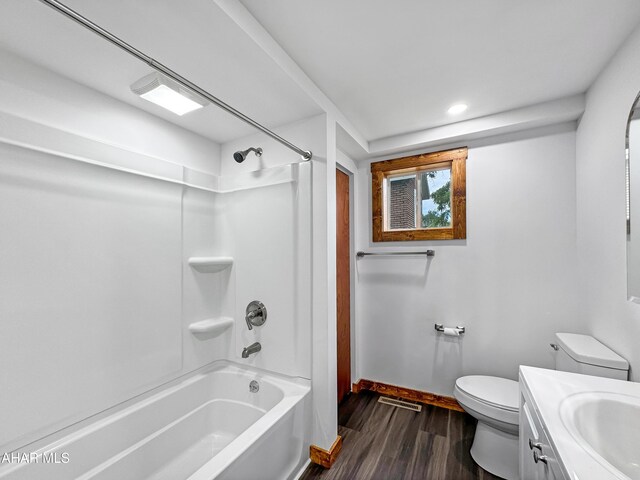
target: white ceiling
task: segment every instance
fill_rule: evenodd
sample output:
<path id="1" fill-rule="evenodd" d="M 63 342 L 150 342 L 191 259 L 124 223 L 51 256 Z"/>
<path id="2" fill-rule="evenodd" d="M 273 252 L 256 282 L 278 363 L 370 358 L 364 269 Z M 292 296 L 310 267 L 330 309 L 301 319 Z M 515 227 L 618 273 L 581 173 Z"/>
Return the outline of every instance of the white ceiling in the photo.
<path id="1" fill-rule="evenodd" d="M 640 20 L 640 2 L 635 0 L 355 0 L 240 0 L 252 14 L 368 140 L 429 128 L 525 106 L 586 91 L 609 59 Z M 465 114 L 453 117 L 445 113 L 449 106 L 458 102 L 468 103 L 469 109 Z"/>
<path id="2" fill-rule="evenodd" d="M 393 0 L 241 0 L 251 13 L 369 141 L 445 125 L 584 92 L 640 19 L 639 0 Z M 65 0 L 66 4 L 269 128 L 288 123 L 322 112 L 316 103 L 212 0 Z M 114 97 L 221 143 L 255 132 L 252 128 L 213 106 L 179 117 L 133 95 L 128 86 L 152 69 L 35 0 L 3 0 L 0 4 L 0 47 Z M 467 113 L 453 118 L 445 112 L 450 105 L 459 102 L 470 104 Z"/>
<path id="3" fill-rule="evenodd" d="M 192 0 L 185 2 L 178 0 L 64 0 L 64 3 L 144 52 L 266 126 L 273 127 L 321 113 L 318 106 L 211 0 Z M 255 132 L 254 129 L 214 106 L 208 107 L 180 117 L 139 98 L 130 91 L 129 85 L 153 70 L 149 67 L 36 0 L 3 0 L 0 4 L 0 47 L 83 84 L 221 143 Z"/>

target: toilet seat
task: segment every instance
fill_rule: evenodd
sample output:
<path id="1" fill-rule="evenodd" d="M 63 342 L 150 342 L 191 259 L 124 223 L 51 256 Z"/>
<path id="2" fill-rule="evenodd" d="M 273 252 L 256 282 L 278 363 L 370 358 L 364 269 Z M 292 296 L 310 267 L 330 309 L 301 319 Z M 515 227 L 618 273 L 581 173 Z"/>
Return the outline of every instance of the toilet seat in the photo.
<path id="1" fill-rule="evenodd" d="M 494 421 L 510 426 L 509 430 L 513 430 L 519 423 L 519 387 L 518 382 L 508 379 L 498 377 L 477 375 L 458 378 L 455 385 L 454 396 L 466 410 L 471 410 Z"/>
<path id="2" fill-rule="evenodd" d="M 484 469 L 501 478 L 512 480 L 518 480 L 519 476 L 518 458 L 519 444 L 519 408 L 520 398 L 518 382 L 498 377 L 475 375 L 457 378 L 454 391 L 455 397 L 464 410 L 478 420 L 470 453 L 475 462 Z"/>

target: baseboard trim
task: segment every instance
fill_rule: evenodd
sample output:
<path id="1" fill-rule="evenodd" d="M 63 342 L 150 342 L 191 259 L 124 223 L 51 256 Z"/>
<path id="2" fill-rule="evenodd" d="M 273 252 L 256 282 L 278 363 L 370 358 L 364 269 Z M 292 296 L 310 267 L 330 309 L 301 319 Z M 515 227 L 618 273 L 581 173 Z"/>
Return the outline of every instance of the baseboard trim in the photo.
<path id="1" fill-rule="evenodd" d="M 367 390 L 387 395 L 398 397 L 405 400 L 409 400 L 457 411 L 464 411 L 457 401 L 452 397 L 440 395 L 418 390 L 383 383 L 365 379 L 361 379 L 352 385 L 352 393 L 358 393 L 363 390 Z"/>
<path id="2" fill-rule="evenodd" d="M 339 434 L 329 450 L 323 449 L 315 445 L 310 445 L 310 461 L 323 467 L 329 469 L 335 462 L 342 447 L 342 439 Z"/>

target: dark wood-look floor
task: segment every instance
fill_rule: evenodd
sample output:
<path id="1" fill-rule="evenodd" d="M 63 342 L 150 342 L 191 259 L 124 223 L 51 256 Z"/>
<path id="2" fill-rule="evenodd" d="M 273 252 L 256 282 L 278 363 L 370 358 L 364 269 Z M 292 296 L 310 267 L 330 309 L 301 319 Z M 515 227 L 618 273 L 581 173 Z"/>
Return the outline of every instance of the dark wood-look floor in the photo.
<path id="1" fill-rule="evenodd" d="M 377 402 L 379 394 L 363 390 L 358 394 L 350 394 L 339 407 L 339 434 L 343 439 L 342 450 L 332 468 L 328 470 L 312 463 L 303 473 L 301 480 L 321 479 L 326 480 L 424 480 L 491 480 L 499 478 L 477 467 L 469 453 L 475 430 L 475 420 L 467 414 L 425 404 L 419 413 Z"/>

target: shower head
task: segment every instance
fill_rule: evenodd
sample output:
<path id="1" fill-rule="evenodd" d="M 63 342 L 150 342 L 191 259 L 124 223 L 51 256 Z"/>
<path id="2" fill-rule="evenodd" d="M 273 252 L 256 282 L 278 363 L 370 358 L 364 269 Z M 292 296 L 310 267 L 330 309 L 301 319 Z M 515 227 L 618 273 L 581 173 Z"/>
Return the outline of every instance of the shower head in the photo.
<path id="1" fill-rule="evenodd" d="M 262 148 L 258 147 L 258 148 L 251 147 L 243 151 L 237 151 L 233 154 L 234 160 L 238 163 L 242 163 L 246 158 L 249 152 L 253 151 L 257 157 L 261 156 L 263 152 Z"/>

